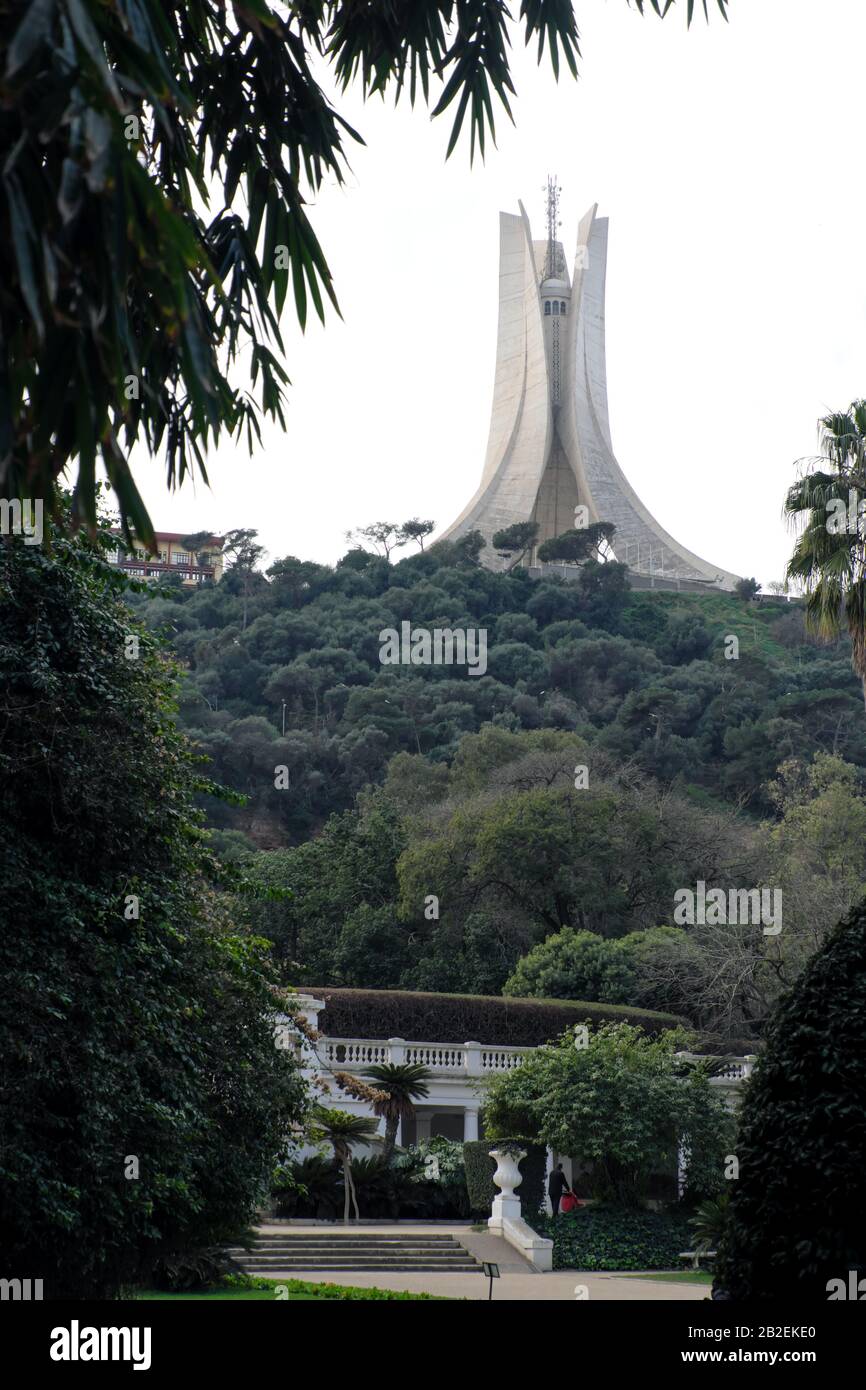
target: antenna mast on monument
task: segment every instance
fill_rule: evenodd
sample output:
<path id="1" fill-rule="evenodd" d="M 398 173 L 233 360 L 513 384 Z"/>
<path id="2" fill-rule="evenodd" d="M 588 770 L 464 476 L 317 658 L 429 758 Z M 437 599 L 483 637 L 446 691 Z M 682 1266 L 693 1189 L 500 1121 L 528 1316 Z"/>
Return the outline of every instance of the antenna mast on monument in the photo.
<path id="1" fill-rule="evenodd" d="M 560 268 L 560 259 L 557 243 L 557 232 L 560 225 L 559 210 L 559 198 L 561 189 L 557 182 L 555 177 L 548 176 L 546 190 L 546 210 L 548 237 L 547 251 L 543 279 L 553 278 L 558 275 Z"/>

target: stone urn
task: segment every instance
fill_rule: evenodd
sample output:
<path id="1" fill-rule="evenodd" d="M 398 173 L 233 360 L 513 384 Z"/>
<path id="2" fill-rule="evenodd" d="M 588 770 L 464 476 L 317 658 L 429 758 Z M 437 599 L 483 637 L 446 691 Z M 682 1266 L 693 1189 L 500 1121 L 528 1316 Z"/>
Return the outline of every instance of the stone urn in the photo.
<path id="1" fill-rule="evenodd" d="M 493 1181 L 500 1190 L 492 1205 L 492 1213 L 488 1225 L 494 1229 L 500 1229 L 504 1219 L 519 1220 L 521 1215 L 521 1202 L 515 1191 L 522 1181 L 522 1175 L 519 1169 L 519 1162 L 527 1155 L 524 1149 L 503 1146 L 489 1150 L 490 1156 L 496 1161 L 497 1167 L 493 1175 Z"/>

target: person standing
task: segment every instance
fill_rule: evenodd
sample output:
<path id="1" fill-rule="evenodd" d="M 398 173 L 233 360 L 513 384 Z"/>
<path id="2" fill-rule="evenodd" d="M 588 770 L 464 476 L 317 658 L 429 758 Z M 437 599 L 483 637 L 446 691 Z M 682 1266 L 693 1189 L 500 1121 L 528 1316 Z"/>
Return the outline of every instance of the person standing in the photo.
<path id="1" fill-rule="evenodd" d="M 551 1203 L 554 1219 L 559 1212 L 560 1202 L 564 1192 L 571 1190 L 563 1171 L 563 1166 L 560 1162 L 551 1173 L 548 1183 L 548 1193 Z"/>

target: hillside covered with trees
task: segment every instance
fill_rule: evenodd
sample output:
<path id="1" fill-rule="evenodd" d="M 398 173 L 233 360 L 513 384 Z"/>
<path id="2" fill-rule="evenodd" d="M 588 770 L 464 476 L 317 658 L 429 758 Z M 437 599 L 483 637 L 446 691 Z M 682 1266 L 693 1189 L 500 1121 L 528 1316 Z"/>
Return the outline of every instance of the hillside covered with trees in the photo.
<path id="1" fill-rule="evenodd" d="M 239 864 L 264 895 L 244 909 L 275 945 L 287 982 L 309 984 L 579 998 L 669 1010 L 725 1037 L 756 1037 L 772 1003 L 866 883 L 865 724 L 847 642 L 820 645 L 805 635 L 801 607 L 778 599 L 745 602 L 720 594 L 634 593 L 621 566 L 587 561 L 578 583 L 486 570 L 472 544 L 440 544 L 394 563 L 355 547 L 334 568 L 288 557 L 259 572 L 254 540 L 218 586 L 191 593 L 166 581 L 128 598 L 139 617 L 169 640 L 185 671 L 179 718 L 218 781 L 245 797 L 240 806 L 207 800 L 218 852 Z M 776 937 L 753 925 L 676 927 L 673 893 L 699 881 L 722 888 L 782 888 L 785 929 Z M 406 621 L 417 627 L 486 630 L 487 670 L 476 676 L 460 665 L 382 665 L 382 634 Z"/>

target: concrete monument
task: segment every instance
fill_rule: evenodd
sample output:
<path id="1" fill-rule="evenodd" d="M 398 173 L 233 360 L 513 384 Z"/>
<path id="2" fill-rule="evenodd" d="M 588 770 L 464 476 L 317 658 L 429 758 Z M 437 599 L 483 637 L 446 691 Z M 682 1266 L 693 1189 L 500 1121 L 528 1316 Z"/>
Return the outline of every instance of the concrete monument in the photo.
<path id="1" fill-rule="evenodd" d="M 561 243 L 557 239 L 558 187 L 548 179 L 548 240 L 534 242 L 523 204 L 518 215 L 500 213 L 499 316 L 494 394 L 487 451 L 480 486 L 462 513 L 442 536 L 453 541 L 470 531 L 479 530 L 487 542 L 481 562 L 496 569 L 508 565 L 490 545 L 494 533 L 517 522 L 536 521 L 539 533 L 527 564 L 537 566 L 537 545 L 576 527 L 607 521 L 616 527 L 611 549 L 615 559 L 627 565 L 634 586 L 732 590 L 739 577 L 698 557 L 669 535 L 641 502 L 619 466 L 613 450 L 608 414 L 605 347 L 605 294 L 608 224 L 593 205 L 580 223 L 573 277 L 569 278 Z"/>

